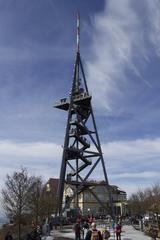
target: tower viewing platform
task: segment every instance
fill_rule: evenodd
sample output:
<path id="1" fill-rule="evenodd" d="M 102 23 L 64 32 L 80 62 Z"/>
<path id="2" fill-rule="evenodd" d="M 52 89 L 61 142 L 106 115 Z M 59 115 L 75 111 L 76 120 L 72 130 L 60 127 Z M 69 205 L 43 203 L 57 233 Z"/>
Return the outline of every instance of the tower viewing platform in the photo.
<path id="1" fill-rule="evenodd" d="M 81 105 L 89 106 L 90 104 L 91 99 L 91 95 L 90 95 L 86 92 L 81 92 L 83 93 L 79 93 L 73 96 L 73 102 L 77 104 L 77 103 Z M 54 107 L 60 109 L 67 111 L 68 111 L 70 102 L 70 99 L 68 98 L 63 98 L 61 99 L 55 103 Z"/>

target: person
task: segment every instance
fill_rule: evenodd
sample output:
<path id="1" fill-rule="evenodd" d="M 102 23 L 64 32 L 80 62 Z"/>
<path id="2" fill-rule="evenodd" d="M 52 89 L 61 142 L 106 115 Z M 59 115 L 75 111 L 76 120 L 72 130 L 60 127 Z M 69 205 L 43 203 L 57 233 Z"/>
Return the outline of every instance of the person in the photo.
<path id="1" fill-rule="evenodd" d="M 80 240 L 81 238 L 81 230 L 80 221 L 78 218 L 74 226 L 75 238 L 75 240 Z"/>
<path id="2" fill-rule="evenodd" d="M 89 229 L 89 225 L 87 221 L 84 221 L 82 228 L 83 226 L 83 239 L 84 239 Z"/>
<path id="3" fill-rule="evenodd" d="M 116 240 L 121 240 L 121 231 L 122 233 L 121 225 L 119 224 L 117 224 L 116 229 L 115 233 L 116 231 Z"/>
<path id="4" fill-rule="evenodd" d="M 93 216 L 89 216 L 88 219 L 88 223 L 91 225 L 93 221 Z"/>
<path id="5" fill-rule="evenodd" d="M 42 235 L 44 236 L 48 236 L 50 232 L 49 231 L 49 225 L 47 221 L 45 220 L 43 220 L 42 229 Z"/>
<path id="6" fill-rule="evenodd" d="M 13 238 L 11 232 L 8 232 L 5 237 L 5 240 L 13 240 Z"/>
<path id="7" fill-rule="evenodd" d="M 110 232 L 105 228 L 102 233 L 103 240 L 108 240 L 110 237 Z"/>
<path id="8" fill-rule="evenodd" d="M 30 236 L 32 240 L 41 240 L 41 236 L 39 235 L 36 229 L 32 229 L 34 230 L 32 231 Z"/>
<path id="9" fill-rule="evenodd" d="M 91 230 L 88 230 L 87 234 L 86 235 L 85 240 L 103 240 L 101 233 L 98 229 L 97 231 L 96 224 L 94 221 L 91 225 Z"/>

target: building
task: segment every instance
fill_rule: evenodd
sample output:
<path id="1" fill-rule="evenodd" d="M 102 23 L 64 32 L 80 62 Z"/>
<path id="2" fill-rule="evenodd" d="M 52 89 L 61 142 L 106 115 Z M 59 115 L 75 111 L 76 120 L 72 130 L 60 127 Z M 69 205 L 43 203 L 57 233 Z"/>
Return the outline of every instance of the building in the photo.
<path id="1" fill-rule="evenodd" d="M 104 205 L 105 207 L 107 208 L 104 208 L 99 204 L 93 194 L 87 191 L 82 192 L 79 196 L 78 203 L 79 201 L 79 212 L 83 215 L 87 215 L 92 214 L 95 216 L 106 215 L 110 212 L 105 211 L 107 210 L 105 209 L 110 207 L 109 206 L 109 194 L 105 186 L 99 185 L 92 187 L 92 192 L 99 198 Z M 126 215 L 127 211 L 127 196 L 126 192 L 122 190 L 119 187 L 111 185 L 111 195 L 112 195 L 114 211 L 115 215 Z M 65 199 L 69 198 L 72 194 L 72 190 L 70 186 L 66 186 L 65 189 Z M 73 209 L 75 208 L 75 201 L 72 201 L 70 208 Z M 71 209 L 67 209 L 68 211 Z"/>
<path id="2" fill-rule="evenodd" d="M 72 216 L 78 214 L 87 215 L 92 214 L 95 216 L 107 215 L 108 213 L 105 208 L 102 207 L 97 201 L 92 193 L 88 191 L 83 191 L 79 196 L 78 200 L 79 206 L 77 210 L 76 205 L 76 199 L 75 199 L 71 202 L 70 207 L 67 208 L 66 211 L 65 215 Z M 127 196 L 126 192 L 122 190 L 118 187 L 114 185 L 110 185 L 110 189 L 113 201 L 113 204 L 115 215 L 125 215 L 127 212 Z M 99 182 L 98 182 L 97 181 L 97 186 L 93 186 L 92 191 L 99 198 L 106 208 L 110 207 L 109 206 L 109 195 L 107 190 L 105 186 L 103 186 L 103 182 Z M 53 197 L 52 202 L 55 203 L 56 201 L 56 197 L 58 186 L 59 179 L 51 178 L 50 178 L 46 185 L 47 186 L 49 187 L 51 193 L 52 199 Z M 73 194 L 73 190 L 70 185 L 65 185 L 65 188 L 63 200 L 63 205 L 67 202 L 72 195 Z"/>
<path id="3" fill-rule="evenodd" d="M 57 206 L 57 193 L 59 181 L 59 179 L 55 178 L 50 178 L 45 185 L 43 191 L 44 197 L 45 195 L 46 200 L 48 203 L 46 207 L 48 208 L 46 209 L 48 213 L 48 215 L 53 214 L 55 214 Z"/>

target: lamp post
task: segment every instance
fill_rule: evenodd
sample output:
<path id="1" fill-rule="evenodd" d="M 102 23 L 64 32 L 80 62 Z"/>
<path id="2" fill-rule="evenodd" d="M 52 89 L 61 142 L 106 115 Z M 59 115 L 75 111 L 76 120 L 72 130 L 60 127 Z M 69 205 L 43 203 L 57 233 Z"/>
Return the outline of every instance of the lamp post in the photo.
<path id="1" fill-rule="evenodd" d="M 90 216 L 90 208 L 87 209 L 88 213 L 88 216 Z"/>

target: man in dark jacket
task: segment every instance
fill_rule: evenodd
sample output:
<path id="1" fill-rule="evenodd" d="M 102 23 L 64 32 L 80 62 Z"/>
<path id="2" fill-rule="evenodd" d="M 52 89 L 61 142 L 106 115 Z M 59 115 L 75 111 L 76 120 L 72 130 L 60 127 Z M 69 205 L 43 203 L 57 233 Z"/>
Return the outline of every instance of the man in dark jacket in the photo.
<path id="1" fill-rule="evenodd" d="M 80 220 L 77 220 L 75 225 L 74 225 L 75 239 L 76 240 L 80 240 L 81 238 L 81 231 Z"/>
<path id="2" fill-rule="evenodd" d="M 91 230 L 88 230 L 87 234 L 86 235 L 85 240 L 89 240 L 94 239 L 94 235 L 95 237 L 95 239 L 102 240 L 103 240 L 101 233 L 98 229 L 97 231 L 96 225 L 97 224 L 93 222 L 91 225 Z"/>
<path id="3" fill-rule="evenodd" d="M 117 224 L 116 229 L 116 238 L 117 240 L 121 240 L 121 230 L 122 232 L 121 225 L 119 224 Z"/>

